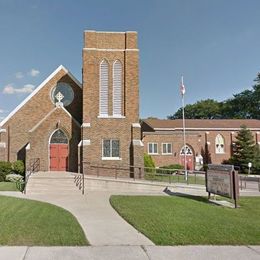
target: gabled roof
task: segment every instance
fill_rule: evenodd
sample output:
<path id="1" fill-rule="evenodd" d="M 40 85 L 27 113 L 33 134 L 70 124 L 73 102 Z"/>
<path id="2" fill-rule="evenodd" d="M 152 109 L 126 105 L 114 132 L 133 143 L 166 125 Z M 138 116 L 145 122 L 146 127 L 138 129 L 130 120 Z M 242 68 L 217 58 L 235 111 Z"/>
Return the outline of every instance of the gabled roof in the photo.
<path id="1" fill-rule="evenodd" d="M 10 112 L 8 116 L 3 119 L 0 123 L 0 127 L 4 125 L 17 111 L 21 108 L 35 95 L 46 85 L 48 81 L 49 81 L 58 73 L 62 70 L 67 74 L 68 74 L 71 79 L 75 82 L 78 87 L 82 88 L 82 84 L 66 69 L 63 65 L 61 65 L 51 74 L 37 87 L 35 89 L 32 93 L 28 96 L 11 112 Z"/>
<path id="2" fill-rule="evenodd" d="M 256 130 L 260 130 L 260 120 L 252 119 L 196 119 L 185 119 L 185 127 L 186 129 L 197 130 L 239 130 L 242 125 L 246 125 L 247 127 L 248 128 Z M 169 120 L 161 119 L 146 119 L 142 121 L 146 124 L 151 128 L 156 131 L 157 130 L 178 130 L 183 128 L 183 123 L 182 119 Z"/>

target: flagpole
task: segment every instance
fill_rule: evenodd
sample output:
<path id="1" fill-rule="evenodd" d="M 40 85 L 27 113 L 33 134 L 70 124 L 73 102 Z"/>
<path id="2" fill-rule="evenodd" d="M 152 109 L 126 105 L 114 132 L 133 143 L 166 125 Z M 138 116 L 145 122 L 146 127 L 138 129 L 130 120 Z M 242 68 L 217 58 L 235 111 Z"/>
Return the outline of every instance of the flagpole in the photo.
<path id="1" fill-rule="evenodd" d="M 183 75 L 181 78 L 181 85 L 183 89 L 182 94 L 182 108 L 183 124 L 183 135 L 184 151 L 184 163 L 185 177 L 186 182 L 188 177 L 187 174 L 187 166 L 186 149 L 186 137 L 185 120 L 185 105 L 184 98 L 185 90 L 183 80 Z"/>

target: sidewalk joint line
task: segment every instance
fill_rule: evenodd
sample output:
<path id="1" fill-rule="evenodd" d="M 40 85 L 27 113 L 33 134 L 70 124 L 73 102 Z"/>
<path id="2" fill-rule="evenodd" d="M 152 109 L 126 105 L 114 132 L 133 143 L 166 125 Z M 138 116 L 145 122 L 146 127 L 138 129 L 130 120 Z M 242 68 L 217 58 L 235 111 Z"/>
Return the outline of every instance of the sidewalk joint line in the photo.
<path id="1" fill-rule="evenodd" d="M 259 252 L 250 246 L 248 246 L 246 247 L 253 251 L 259 255 L 260 255 L 260 252 Z"/>
<path id="2" fill-rule="evenodd" d="M 141 248 L 144 252 L 149 260 L 151 260 L 151 259 L 148 254 L 147 250 L 144 245 L 139 246 L 141 247 Z"/>
<path id="3" fill-rule="evenodd" d="M 28 254 L 29 246 L 27 246 L 25 253 L 22 260 L 25 260 L 26 258 L 27 252 Z"/>

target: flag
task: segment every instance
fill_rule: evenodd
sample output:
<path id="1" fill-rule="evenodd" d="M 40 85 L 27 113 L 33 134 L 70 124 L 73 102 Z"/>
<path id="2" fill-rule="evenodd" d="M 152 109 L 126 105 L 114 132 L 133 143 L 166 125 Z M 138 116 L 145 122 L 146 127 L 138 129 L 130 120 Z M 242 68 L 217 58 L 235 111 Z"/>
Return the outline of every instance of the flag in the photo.
<path id="1" fill-rule="evenodd" d="M 180 88 L 181 95 L 183 96 L 185 93 L 186 92 L 185 87 L 183 83 L 183 76 L 182 78 Z"/>

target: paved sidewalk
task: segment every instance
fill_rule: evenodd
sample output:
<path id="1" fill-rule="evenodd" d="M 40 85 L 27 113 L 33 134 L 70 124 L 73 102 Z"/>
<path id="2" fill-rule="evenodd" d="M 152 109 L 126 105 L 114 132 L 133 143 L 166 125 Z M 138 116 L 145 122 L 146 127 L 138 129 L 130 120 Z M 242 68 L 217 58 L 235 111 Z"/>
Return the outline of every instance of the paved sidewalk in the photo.
<path id="1" fill-rule="evenodd" d="M 166 246 L 97 246 L 99 247 L 92 246 L 87 247 L 0 247 L 0 260 L 59 260 L 76 260 L 80 259 L 91 260 L 123 260 L 170 260 L 180 260 L 223 260 L 260 260 L 260 246 L 249 246 L 251 247 L 243 246 L 178 246 L 174 247 Z"/>
<path id="2" fill-rule="evenodd" d="M 116 211 L 111 206 L 109 202 L 110 192 L 92 191 L 85 194 L 86 195 L 76 194 L 67 195 L 61 194 L 43 194 L 27 195 L 17 192 L 0 192 L 1 195 L 6 195 L 24 198 L 27 199 L 32 199 L 47 202 L 60 206 L 70 211 L 77 219 L 81 225 L 90 244 L 94 246 L 121 245 L 153 245 L 153 242 L 135 229 L 118 215 Z"/>

